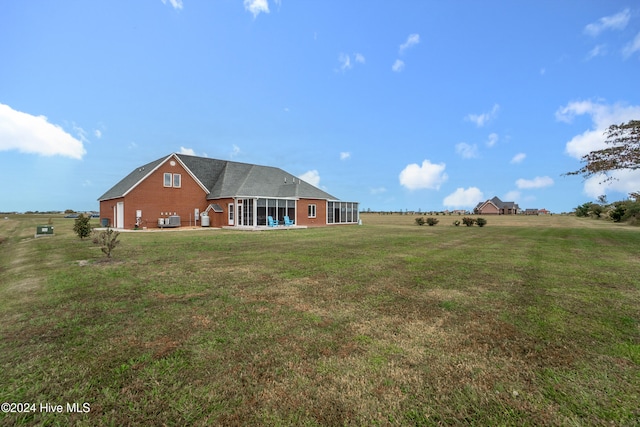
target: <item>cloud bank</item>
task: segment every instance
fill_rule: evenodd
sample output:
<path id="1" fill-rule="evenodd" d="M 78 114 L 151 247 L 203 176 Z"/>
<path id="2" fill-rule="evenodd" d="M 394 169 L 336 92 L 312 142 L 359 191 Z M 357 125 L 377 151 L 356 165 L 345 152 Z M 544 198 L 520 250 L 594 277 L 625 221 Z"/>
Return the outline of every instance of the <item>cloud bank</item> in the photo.
<path id="1" fill-rule="evenodd" d="M 300 178 L 300 179 L 314 186 L 319 187 L 320 181 L 320 176 L 317 170 L 310 170 L 297 177 Z"/>
<path id="2" fill-rule="evenodd" d="M 618 13 L 610 16 L 601 17 L 598 21 L 589 24 L 585 26 L 584 31 L 587 34 L 593 37 L 597 36 L 605 30 L 623 30 L 627 25 L 631 16 L 628 8 Z"/>
<path id="3" fill-rule="evenodd" d="M 462 188 L 458 188 L 451 194 L 446 197 L 443 201 L 443 205 L 447 207 L 460 208 L 471 207 L 475 207 L 477 204 L 485 199 L 483 192 L 476 187 L 470 187 L 466 189 Z"/>
<path id="4" fill-rule="evenodd" d="M 442 184 L 448 179 L 447 174 L 443 172 L 446 167 L 445 163 L 435 164 L 432 163 L 428 160 L 424 160 L 422 165 L 414 164 L 407 165 L 401 172 L 399 176 L 400 184 L 409 190 L 424 189 L 434 189 L 438 190 Z"/>
<path id="5" fill-rule="evenodd" d="M 57 125 L 48 122 L 47 116 L 35 116 L 15 110 L 8 105 L 0 104 L 0 151 L 18 150 L 19 152 L 49 156 L 57 155 L 81 160 L 86 151 L 81 140 L 76 139 Z"/>
<path id="6" fill-rule="evenodd" d="M 498 104 L 495 104 L 489 112 L 478 114 L 468 114 L 465 119 L 466 120 L 475 123 L 477 127 L 482 127 L 490 121 L 496 117 L 500 107 Z"/>
<path id="7" fill-rule="evenodd" d="M 541 177 L 535 177 L 533 180 L 519 179 L 515 182 L 518 189 L 527 189 L 542 188 L 554 185 L 553 179 L 547 176 Z"/>
<path id="8" fill-rule="evenodd" d="M 183 4 L 182 0 L 161 0 L 163 4 L 165 4 L 169 3 L 174 9 L 179 10 L 183 8 Z"/>

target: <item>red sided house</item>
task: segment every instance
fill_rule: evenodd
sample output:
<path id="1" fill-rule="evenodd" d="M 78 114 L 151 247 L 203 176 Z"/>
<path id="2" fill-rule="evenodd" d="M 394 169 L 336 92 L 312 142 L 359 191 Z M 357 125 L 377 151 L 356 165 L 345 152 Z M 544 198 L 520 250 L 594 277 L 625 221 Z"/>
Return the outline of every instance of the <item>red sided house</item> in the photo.
<path id="1" fill-rule="evenodd" d="M 519 207 L 516 203 L 512 202 L 505 202 L 501 201 L 497 196 L 491 199 L 484 202 L 481 202 L 475 207 L 474 212 L 476 214 L 485 215 L 489 214 L 506 215 L 514 215 L 518 213 Z"/>
<path id="2" fill-rule="evenodd" d="M 358 202 L 342 202 L 320 189 L 278 168 L 173 153 L 137 168 L 115 185 L 99 198 L 101 223 L 116 228 L 157 228 L 196 225 L 248 227 L 268 226 L 270 217 L 282 225 L 286 215 L 296 226 L 321 226 L 337 224 L 353 224 L 359 221 Z"/>

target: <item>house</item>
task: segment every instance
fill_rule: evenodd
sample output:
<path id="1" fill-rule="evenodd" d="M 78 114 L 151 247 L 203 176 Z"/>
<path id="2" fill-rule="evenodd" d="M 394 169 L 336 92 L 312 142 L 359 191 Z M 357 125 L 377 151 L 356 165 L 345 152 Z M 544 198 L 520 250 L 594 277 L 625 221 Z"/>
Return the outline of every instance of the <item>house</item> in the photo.
<path id="1" fill-rule="evenodd" d="M 539 215 L 539 210 L 534 208 L 527 208 L 525 211 L 525 215 Z"/>
<path id="2" fill-rule="evenodd" d="M 514 202 L 505 202 L 501 201 L 497 196 L 487 201 L 478 203 L 478 204 L 474 210 L 475 214 L 487 215 L 491 214 L 502 215 L 514 215 L 518 213 L 519 209 L 518 205 Z"/>
<path id="3" fill-rule="evenodd" d="M 150 228 L 195 225 L 246 227 L 268 226 L 268 216 L 282 224 L 286 215 L 298 226 L 318 226 L 359 223 L 358 202 L 345 202 L 279 168 L 174 153 L 138 167 L 99 197 L 101 223 L 117 228 Z"/>

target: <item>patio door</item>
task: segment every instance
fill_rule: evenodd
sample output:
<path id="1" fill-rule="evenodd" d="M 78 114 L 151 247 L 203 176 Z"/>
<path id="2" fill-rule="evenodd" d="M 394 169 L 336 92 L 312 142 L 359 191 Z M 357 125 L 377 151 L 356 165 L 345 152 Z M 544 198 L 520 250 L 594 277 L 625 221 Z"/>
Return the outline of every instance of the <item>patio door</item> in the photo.
<path id="1" fill-rule="evenodd" d="M 239 226 L 241 226 L 245 225 L 243 219 L 243 204 L 237 204 L 237 221 Z"/>
<path id="2" fill-rule="evenodd" d="M 233 226 L 234 224 L 234 205 L 233 203 L 229 203 L 228 206 L 228 225 Z"/>

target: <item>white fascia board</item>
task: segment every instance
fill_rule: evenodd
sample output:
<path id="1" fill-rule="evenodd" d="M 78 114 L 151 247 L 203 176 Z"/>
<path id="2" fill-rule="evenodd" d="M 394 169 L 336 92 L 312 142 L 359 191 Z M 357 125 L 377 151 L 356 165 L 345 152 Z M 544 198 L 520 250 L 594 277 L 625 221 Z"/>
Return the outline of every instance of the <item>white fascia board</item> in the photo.
<path id="1" fill-rule="evenodd" d="M 207 194 L 211 193 L 210 192 L 204 185 L 196 176 L 182 161 L 176 154 L 177 153 L 173 153 L 170 157 L 173 156 L 188 173 L 196 182 L 205 192 Z"/>
<path id="2" fill-rule="evenodd" d="M 170 159 L 173 155 L 174 154 L 171 154 L 163 161 L 159 163 L 156 167 L 151 170 L 146 174 L 139 180 L 126 191 L 123 193 L 121 197 L 125 197 L 128 194 L 142 182 L 147 179 L 150 175 L 158 169 Z"/>

